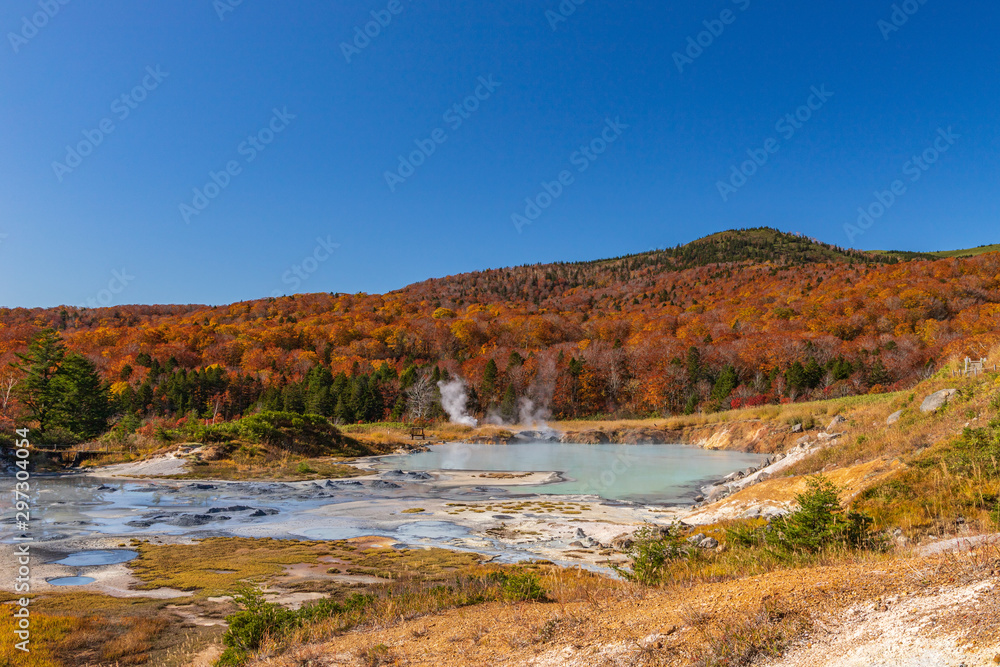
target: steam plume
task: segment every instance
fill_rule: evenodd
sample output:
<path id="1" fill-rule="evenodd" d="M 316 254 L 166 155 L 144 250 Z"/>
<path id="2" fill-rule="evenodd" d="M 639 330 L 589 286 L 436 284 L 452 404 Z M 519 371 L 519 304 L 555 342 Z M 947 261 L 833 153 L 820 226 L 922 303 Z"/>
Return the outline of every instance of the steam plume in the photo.
<path id="1" fill-rule="evenodd" d="M 440 390 L 442 406 L 452 423 L 473 427 L 478 425 L 477 420 L 467 413 L 467 394 L 464 382 L 457 378 L 446 383 L 442 381 L 437 383 Z"/>

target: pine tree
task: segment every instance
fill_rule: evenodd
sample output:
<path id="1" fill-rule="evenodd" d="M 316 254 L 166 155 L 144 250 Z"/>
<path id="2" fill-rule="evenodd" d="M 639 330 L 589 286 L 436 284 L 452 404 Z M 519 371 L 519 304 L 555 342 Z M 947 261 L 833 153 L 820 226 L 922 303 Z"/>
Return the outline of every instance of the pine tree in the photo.
<path id="1" fill-rule="evenodd" d="M 483 400 L 487 404 L 491 401 L 496 390 L 496 381 L 499 373 L 495 361 L 491 358 L 485 366 L 483 380 L 481 387 L 481 392 Z"/>
<path id="2" fill-rule="evenodd" d="M 27 419 L 38 422 L 38 432 L 43 435 L 50 426 L 54 411 L 58 404 L 59 398 L 58 382 L 55 378 L 66 354 L 65 346 L 57 332 L 51 329 L 46 329 L 37 333 L 30 341 L 26 353 L 16 355 L 20 362 L 11 366 L 25 375 L 16 388 L 16 395 L 26 410 Z"/>
<path id="3" fill-rule="evenodd" d="M 55 414 L 54 424 L 62 427 L 79 437 L 86 439 L 97 437 L 106 429 L 110 411 L 110 398 L 106 385 L 102 382 L 94 364 L 80 354 L 69 354 L 65 358 L 55 377 L 55 383 L 60 395 Z"/>
<path id="4" fill-rule="evenodd" d="M 731 365 L 726 365 L 715 383 L 710 397 L 715 401 L 720 404 L 726 399 L 739 384 L 739 379 L 735 368 Z"/>
<path id="5" fill-rule="evenodd" d="M 508 385 L 501 402 L 500 409 L 501 415 L 505 422 L 514 423 L 517 419 L 517 397 L 513 385 Z"/>

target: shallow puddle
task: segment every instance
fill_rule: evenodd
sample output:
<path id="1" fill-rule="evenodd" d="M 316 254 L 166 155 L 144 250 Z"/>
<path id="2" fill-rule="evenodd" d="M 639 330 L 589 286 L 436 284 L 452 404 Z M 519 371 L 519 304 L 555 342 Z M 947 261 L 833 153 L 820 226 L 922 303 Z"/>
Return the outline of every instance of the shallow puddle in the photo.
<path id="1" fill-rule="evenodd" d="M 76 567 L 118 564 L 130 561 L 134 559 L 138 556 L 137 552 L 129 550 L 90 550 L 73 553 L 62 559 L 54 562 L 56 564 Z"/>
<path id="2" fill-rule="evenodd" d="M 65 577 L 55 578 L 48 580 L 48 584 L 55 586 L 74 586 L 85 585 L 95 582 L 94 578 L 83 576 L 73 576 L 71 577 Z"/>

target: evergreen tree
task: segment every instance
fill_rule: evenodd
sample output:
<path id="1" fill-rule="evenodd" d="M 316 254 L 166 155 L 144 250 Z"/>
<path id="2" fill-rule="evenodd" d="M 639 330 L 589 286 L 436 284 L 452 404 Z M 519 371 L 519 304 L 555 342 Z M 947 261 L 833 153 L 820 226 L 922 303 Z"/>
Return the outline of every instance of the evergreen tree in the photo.
<path id="1" fill-rule="evenodd" d="M 720 405 L 733 391 L 739 385 L 739 379 L 735 368 L 731 365 L 726 365 L 714 385 L 710 397 Z"/>
<path id="2" fill-rule="evenodd" d="M 56 376 L 66 354 L 65 346 L 57 332 L 51 329 L 45 329 L 32 336 L 25 354 L 16 354 L 20 362 L 11 366 L 25 375 L 16 388 L 16 395 L 26 410 L 27 419 L 38 422 L 38 430 L 41 435 L 50 427 L 53 413 L 59 402 L 59 388 Z"/>
<path id="3" fill-rule="evenodd" d="M 409 365 L 400 377 L 401 388 L 406 389 L 413 385 L 417 381 L 418 377 L 416 366 Z"/>
<path id="4" fill-rule="evenodd" d="M 505 422 L 512 423 L 517 421 L 517 397 L 513 385 L 508 385 L 500 405 L 500 413 Z"/>
<path id="5" fill-rule="evenodd" d="M 701 378 L 703 372 L 700 353 L 696 347 L 693 346 L 688 349 L 686 366 L 688 378 L 688 385 L 694 387 Z"/>
<path id="6" fill-rule="evenodd" d="M 872 386 L 877 385 L 887 385 L 892 383 L 892 379 L 891 375 L 884 365 L 880 358 L 876 358 L 868 370 L 867 377 L 868 384 Z"/>
<path id="7" fill-rule="evenodd" d="M 391 412 L 390 419 L 395 422 L 401 421 L 406 412 L 407 406 L 405 393 L 400 393 L 395 403 Z"/>
<path id="8" fill-rule="evenodd" d="M 488 404 L 491 400 L 496 390 L 496 383 L 499 372 L 495 361 L 491 358 L 485 366 L 481 392 L 484 402 Z"/>
<path id="9" fill-rule="evenodd" d="M 811 357 L 804 368 L 804 377 L 805 385 L 810 388 L 817 388 L 821 383 L 823 378 L 824 372 L 814 357 Z"/>
<path id="10" fill-rule="evenodd" d="M 110 414 L 110 398 L 106 385 L 102 382 L 94 364 L 80 354 L 69 354 L 65 358 L 55 377 L 57 387 L 60 394 L 53 422 L 77 436 L 87 439 L 96 437 L 105 431 Z"/>
<path id="11" fill-rule="evenodd" d="M 805 370 L 801 362 L 795 361 L 788 369 L 785 374 L 786 383 L 789 389 L 801 390 L 807 386 L 806 379 Z"/>

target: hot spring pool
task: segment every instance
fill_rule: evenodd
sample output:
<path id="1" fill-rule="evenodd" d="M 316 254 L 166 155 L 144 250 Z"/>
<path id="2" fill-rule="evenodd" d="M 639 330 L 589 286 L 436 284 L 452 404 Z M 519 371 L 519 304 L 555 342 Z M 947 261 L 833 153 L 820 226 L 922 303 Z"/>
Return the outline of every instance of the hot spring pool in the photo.
<path id="1" fill-rule="evenodd" d="M 518 491 L 547 494 L 594 494 L 608 499 L 665 504 L 690 502 L 702 485 L 715 481 L 736 470 L 761 465 L 767 455 L 709 450 L 687 445 L 630 445 L 608 444 L 591 445 L 541 442 L 505 445 L 454 443 L 430 446 L 430 451 L 386 457 L 379 460 L 378 467 L 384 470 L 424 471 L 435 470 L 510 472 L 559 472 L 566 481 L 536 486 L 517 486 Z"/>

